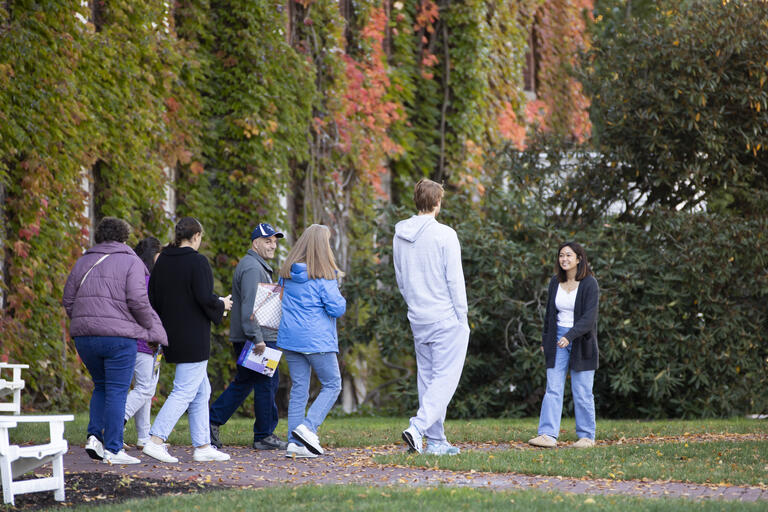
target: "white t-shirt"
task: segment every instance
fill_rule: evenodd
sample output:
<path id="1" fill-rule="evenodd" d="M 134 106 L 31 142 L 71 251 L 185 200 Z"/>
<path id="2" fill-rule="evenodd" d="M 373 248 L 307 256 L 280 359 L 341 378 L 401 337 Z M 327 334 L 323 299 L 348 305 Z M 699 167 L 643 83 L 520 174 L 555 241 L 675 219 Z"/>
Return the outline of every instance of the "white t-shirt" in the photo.
<path id="1" fill-rule="evenodd" d="M 572 328 L 574 323 L 574 313 L 576 297 L 580 283 L 579 281 L 576 288 L 572 291 L 568 292 L 563 289 L 562 285 L 558 285 L 558 288 L 555 300 L 555 304 L 557 311 L 557 325 L 561 327 Z"/>

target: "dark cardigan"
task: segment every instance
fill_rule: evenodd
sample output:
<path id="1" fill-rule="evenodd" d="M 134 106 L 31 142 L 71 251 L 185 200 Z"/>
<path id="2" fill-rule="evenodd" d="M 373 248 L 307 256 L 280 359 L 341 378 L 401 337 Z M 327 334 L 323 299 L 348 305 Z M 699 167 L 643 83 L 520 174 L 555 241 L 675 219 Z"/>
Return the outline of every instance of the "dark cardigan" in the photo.
<path id="1" fill-rule="evenodd" d="M 575 301 L 574 320 L 574 326 L 564 335 L 572 345 L 570 360 L 570 369 L 574 371 L 596 370 L 599 365 L 599 353 L 597 339 L 597 327 L 599 296 L 599 288 L 596 279 L 590 275 L 580 282 Z M 553 368 L 555 363 L 557 326 L 557 310 L 555 304 L 555 299 L 559 283 L 557 276 L 553 276 L 550 282 L 548 290 L 548 298 L 542 340 L 547 368 Z"/>
<path id="2" fill-rule="evenodd" d="M 151 305 L 159 315 L 168 336 L 168 346 L 164 348 L 165 359 L 171 363 L 189 363 L 205 361 L 210 357 L 210 322 L 221 323 L 224 311 L 224 303 L 213 291 L 213 274 L 206 258 L 190 247 L 168 247 L 161 252 L 151 274 L 148 293 Z"/>

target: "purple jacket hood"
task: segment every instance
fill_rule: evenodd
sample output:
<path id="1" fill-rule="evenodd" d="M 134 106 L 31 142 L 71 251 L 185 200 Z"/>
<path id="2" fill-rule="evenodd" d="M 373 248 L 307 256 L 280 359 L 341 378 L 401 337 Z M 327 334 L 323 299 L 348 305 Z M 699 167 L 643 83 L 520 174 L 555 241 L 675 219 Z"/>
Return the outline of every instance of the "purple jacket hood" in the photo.
<path id="1" fill-rule="evenodd" d="M 159 318 L 149 303 L 146 286 L 147 268 L 131 248 L 125 244 L 113 241 L 97 244 L 89 249 L 75 264 L 66 282 L 62 302 L 71 321 L 70 326 L 70 336 L 115 336 L 140 339 L 167 345 L 167 337 Z M 108 256 L 94 267 L 97 261 L 105 255 Z"/>

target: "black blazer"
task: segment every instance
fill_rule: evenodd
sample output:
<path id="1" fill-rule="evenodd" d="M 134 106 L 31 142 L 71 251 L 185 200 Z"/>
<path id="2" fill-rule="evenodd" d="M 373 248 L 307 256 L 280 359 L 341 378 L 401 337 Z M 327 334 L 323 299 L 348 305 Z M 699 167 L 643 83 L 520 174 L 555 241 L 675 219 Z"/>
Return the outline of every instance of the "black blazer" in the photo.
<path id="1" fill-rule="evenodd" d="M 213 292 L 213 277 L 211 268 L 206 258 L 190 247 L 168 247 L 161 252 L 151 274 L 148 293 L 151 304 L 158 314 L 168 335 L 168 346 L 164 348 L 165 359 L 171 363 L 188 363 L 206 361 L 210 355 L 210 322 L 221 323 L 224 311 L 224 303 Z"/>
<path id="2" fill-rule="evenodd" d="M 565 334 L 565 338 L 572 344 L 570 360 L 570 369 L 576 371 L 596 370 L 599 365 L 599 353 L 597 339 L 597 326 L 599 299 L 599 288 L 596 279 L 590 275 L 581 281 L 576 295 L 573 327 Z M 548 296 L 542 339 L 547 368 L 553 368 L 555 363 L 557 326 L 557 312 L 555 301 L 559 280 L 555 274 L 549 283 Z"/>

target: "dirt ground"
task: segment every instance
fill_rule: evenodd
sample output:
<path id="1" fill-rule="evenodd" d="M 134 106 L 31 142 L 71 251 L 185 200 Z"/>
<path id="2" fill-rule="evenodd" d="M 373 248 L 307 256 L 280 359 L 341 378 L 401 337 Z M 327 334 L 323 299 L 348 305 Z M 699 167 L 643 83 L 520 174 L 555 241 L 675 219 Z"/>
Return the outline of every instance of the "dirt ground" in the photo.
<path id="1" fill-rule="evenodd" d="M 53 491 L 16 495 L 15 500 L 15 508 L 8 506 L 0 506 L 0 510 L 35 510 L 51 507 L 65 507 L 85 504 L 102 505 L 110 503 L 117 503 L 136 498 L 145 498 L 149 495 L 153 496 L 196 493 L 219 489 L 224 487 L 193 481 L 176 481 L 169 479 L 135 478 L 125 475 L 105 473 L 84 473 L 69 473 L 65 475 L 65 484 L 66 502 L 58 502 L 54 500 Z"/>

